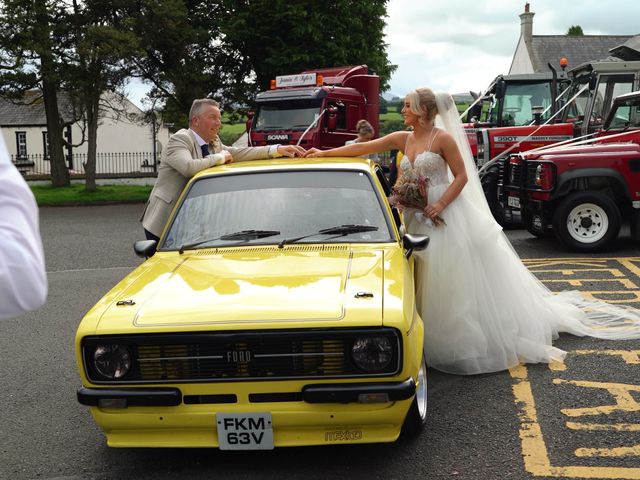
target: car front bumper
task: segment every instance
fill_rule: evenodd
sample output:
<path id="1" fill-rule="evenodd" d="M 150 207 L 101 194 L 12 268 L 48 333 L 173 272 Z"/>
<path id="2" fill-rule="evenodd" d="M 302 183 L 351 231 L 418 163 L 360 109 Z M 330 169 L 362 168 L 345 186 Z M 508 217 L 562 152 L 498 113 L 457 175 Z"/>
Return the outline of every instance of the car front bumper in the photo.
<path id="1" fill-rule="evenodd" d="M 217 395 L 212 392 L 208 395 L 186 395 L 178 388 L 82 388 L 77 392 L 80 403 L 90 406 L 93 417 L 106 434 L 108 445 L 112 447 L 219 447 L 216 429 L 216 413 L 237 413 L 270 412 L 273 419 L 274 446 L 323 445 L 345 443 L 377 443 L 395 441 L 398 437 L 415 392 L 415 381 L 410 378 L 402 382 L 353 383 L 341 384 L 309 384 L 285 401 L 250 401 L 250 395 Z M 205 399 L 199 403 L 184 403 L 187 398 Z"/>

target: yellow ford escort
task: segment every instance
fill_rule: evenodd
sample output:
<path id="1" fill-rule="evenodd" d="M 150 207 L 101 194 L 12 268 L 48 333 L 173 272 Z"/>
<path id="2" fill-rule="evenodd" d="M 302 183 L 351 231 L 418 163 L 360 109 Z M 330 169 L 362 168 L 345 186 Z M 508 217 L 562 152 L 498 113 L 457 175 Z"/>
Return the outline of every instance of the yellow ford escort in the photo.
<path id="1" fill-rule="evenodd" d="M 320 445 L 395 441 L 402 431 L 416 435 L 425 423 L 427 402 L 426 370 L 423 354 L 423 324 L 415 308 L 412 252 L 426 248 L 429 238 L 403 234 L 398 213 L 387 204 L 388 185 L 379 167 L 366 159 L 282 159 L 236 163 L 202 171 L 188 183 L 159 241 L 138 241 L 133 248 L 147 260 L 123 279 L 88 312 L 80 324 L 76 336 L 76 355 L 83 387 L 78 390 L 78 402 L 88 406 L 111 447 L 216 447 L 227 450 L 271 449 L 282 446 Z"/>

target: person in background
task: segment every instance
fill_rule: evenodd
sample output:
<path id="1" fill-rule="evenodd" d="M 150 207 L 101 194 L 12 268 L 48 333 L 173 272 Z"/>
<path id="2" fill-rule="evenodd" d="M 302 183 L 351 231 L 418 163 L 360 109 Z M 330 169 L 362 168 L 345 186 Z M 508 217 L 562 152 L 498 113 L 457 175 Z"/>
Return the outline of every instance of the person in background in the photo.
<path id="1" fill-rule="evenodd" d="M 375 133 L 372 125 L 365 119 L 360 119 L 356 125 L 357 137 L 356 139 L 345 142 L 345 145 L 356 143 L 365 142 L 369 141 L 373 139 Z M 372 153 L 362 157 L 378 162 L 379 158 L 377 153 Z"/>
<path id="2" fill-rule="evenodd" d="M 42 243 L 39 228 L 38 208 L 31 190 L 11 161 L 2 136 L 0 134 L 0 320 L 10 318 L 41 307 L 45 302 L 48 288 Z"/>
<path id="3" fill-rule="evenodd" d="M 305 151 L 302 147 L 291 145 L 274 145 L 259 147 L 229 147 L 222 144 L 218 136 L 221 125 L 221 114 L 218 102 L 211 99 L 195 99 L 189 112 L 189 128 L 180 130 L 171 136 L 163 152 L 162 161 L 158 170 L 158 176 L 142 215 L 141 220 L 147 239 L 158 241 L 171 212 L 177 200 L 190 178 L 200 171 L 210 167 L 236 161 L 243 161 L 282 156 L 303 156 Z"/>

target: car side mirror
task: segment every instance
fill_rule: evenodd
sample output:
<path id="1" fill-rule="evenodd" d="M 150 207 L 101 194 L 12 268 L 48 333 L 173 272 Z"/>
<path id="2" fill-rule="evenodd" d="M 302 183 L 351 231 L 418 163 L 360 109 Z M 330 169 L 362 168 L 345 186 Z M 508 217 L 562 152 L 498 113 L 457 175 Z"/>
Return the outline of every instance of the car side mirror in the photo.
<path id="1" fill-rule="evenodd" d="M 138 257 L 149 258 L 155 254 L 157 247 L 157 240 L 142 240 L 134 242 L 134 251 Z"/>
<path id="2" fill-rule="evenodd" d="M 416 235 L 407 233 L 402 237 L 403 245 L 406 251 L 405 254 L 405 258 L 409 258 L 413 251 L 420 251 L 426 249 L 429 243 L 430 239 L 427 235 Z"/>

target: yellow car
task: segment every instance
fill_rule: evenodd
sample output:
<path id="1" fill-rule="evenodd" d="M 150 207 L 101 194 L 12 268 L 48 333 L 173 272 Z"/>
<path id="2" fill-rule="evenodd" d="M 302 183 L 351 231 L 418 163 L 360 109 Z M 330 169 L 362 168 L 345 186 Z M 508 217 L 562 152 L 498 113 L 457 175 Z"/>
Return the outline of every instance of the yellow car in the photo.
<path id="1" fill-rule="evenodd" d="M 427 402 L 426 370 L 423 354 L 423 324 L 415 308 L 412 252 L 427 247 L 428 238 L 402 234 L 399 215 L 387 204 L 388 185 L 379 166 L 364 159 L 282 159 L 235 163 L 202 171 L 188 183 L 157 245 L 155 241 L 136 242 L 135 252 L 148 259 L 116 285 L 85 315 L 77 331 L 75 346 L 82 387 L 78 391 L 78 401 L 88 407 L 111 447 L 216 447 L 227 450 L 395 441 L 402 430 L 415 435 L 425 423 Z"/>

